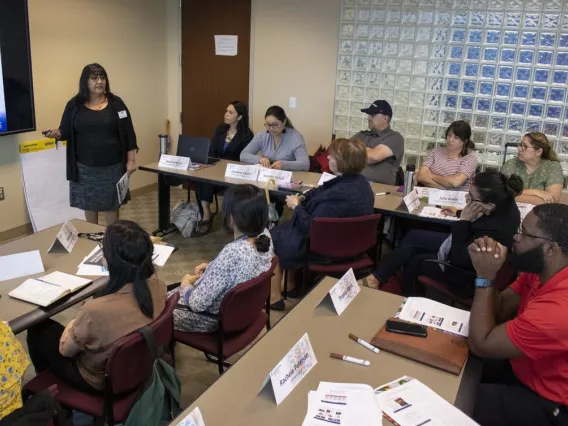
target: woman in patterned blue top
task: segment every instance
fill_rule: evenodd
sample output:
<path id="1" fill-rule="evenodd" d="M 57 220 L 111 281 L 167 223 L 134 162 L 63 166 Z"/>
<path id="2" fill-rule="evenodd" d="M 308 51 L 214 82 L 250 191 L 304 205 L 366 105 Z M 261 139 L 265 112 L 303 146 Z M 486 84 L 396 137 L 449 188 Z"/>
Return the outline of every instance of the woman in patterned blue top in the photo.
<path id="1" fill-rule="evenodd" d="M 194 275 L 186 275 L 183 279 L 180 287 L 174 290 L 180 292 L 180 304 L 186 305 L 194 312 L 206 312 L 218 314 L 224 296 L 233 288 L 256 277 L 270 268 L 274 252 L 271 238 L 267 229 L 268 217 L 268 206 L 263 192 L 255 186 L 246 184 L 232 187 L 225 194 L 222 207 L 225 223 L 233 229 L 235 240 L 227 245 L 211 263 L 197 266 Z M 175 309 L 174 314 L 174 328 L 179 331 L 192 332 L 212 332 L 219 326 L 216 320 L 181 309 Z"/>

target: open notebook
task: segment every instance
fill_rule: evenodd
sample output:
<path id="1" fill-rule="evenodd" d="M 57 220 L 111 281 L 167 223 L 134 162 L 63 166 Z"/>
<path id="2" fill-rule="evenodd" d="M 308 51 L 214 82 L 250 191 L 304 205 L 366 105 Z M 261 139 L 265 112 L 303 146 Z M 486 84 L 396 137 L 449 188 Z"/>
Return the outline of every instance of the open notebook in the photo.
<path id="1" fill-rule="evenodd" d="M 77 291 L 82 288 L 91 283 L 92 281 L 88 279 L 82 278 L 56 271 L 52 273 L 39 278 L 29 279 L 15 289 L 9 292 L 9 296 L 44 307 L 48 306 L 67 295 Z"/>

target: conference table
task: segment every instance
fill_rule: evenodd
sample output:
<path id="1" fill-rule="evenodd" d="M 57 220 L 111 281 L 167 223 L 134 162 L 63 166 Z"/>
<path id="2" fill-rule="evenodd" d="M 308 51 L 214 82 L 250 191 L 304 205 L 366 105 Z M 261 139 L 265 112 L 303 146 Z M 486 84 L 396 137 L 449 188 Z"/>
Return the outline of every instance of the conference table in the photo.
<path id="1" fill-rule="evenodd" d="M 19 333 L 40 322 L 94 295 L 106 285 L 109 277 L 101 277 L 94 279 L 92 283 L 78 291 L 45 308 L 9 297 L 8 293 L 29 278 L 36 278 L 52 272 L 58 271 L 74 275 L 77 273 L 77 267 L 90 252 L 96 247 L 97 243 L 87 239 L 79 238 L 70 254 L 64 250 L 52 253 L 47 253 L 48 249 L 54 241 L 62 225 L 59 225 L 28 236 L 0 245 L 0 256 L 15 254 L 39 249 L 45 270 L 43 273 L 12 279 L 5 281 L 0 281 L 0 320 L 7 321 L 15 334 Z M 72 223 L 79 233 L 92 233 L 104 231 L 104 227 L 92 224 L 75 218 Z"/>
<path id="2" fill-rule="evenodd" d="M 377 355 L 347 337 L 351 333 L 369 342 L 387 319 L 395 314 L 404 298 L 392 294 L 363 287 L 340 317 L 336 314 L 331 304 L 326 301 L 320 304 L 337 280 L 326 277 L 287 315 L 279 322 L 171 424 L 182 424 L 183 419 L 198 406 L 207 426 L 243 425 L 250 426 L 278 426 L 301 425 L 307 410 L 308 392 L 317 389 L 319 381 L 360 383 L 369 385 L 375 388 L 405 375 L 417 378 L 449 402 L 471 416 L 481 372 L 481 363 L 476 357 L 470 357 L 460 375 L 456 376 L 383 351 Z M 265 391 L 261 392 L 262 384 L 271 371 L 298 341 L 307 332 L 318 362 L 281 404 L 276 406 L 274 398 Z M 371 361 L 369 367 L 362 366 L 330 358 L 331 351 Z M 383 419 L 384 426 L 391 423 Z"/>

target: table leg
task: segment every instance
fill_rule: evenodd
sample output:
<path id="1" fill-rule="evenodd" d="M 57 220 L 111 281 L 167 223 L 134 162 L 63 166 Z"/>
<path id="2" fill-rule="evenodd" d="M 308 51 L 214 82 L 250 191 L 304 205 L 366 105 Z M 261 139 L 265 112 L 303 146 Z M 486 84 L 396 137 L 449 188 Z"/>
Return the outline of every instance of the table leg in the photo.
<path id="1" fill-rule="evenodd" d="M 158 220 L 159 222 L 157 230 L 153 232 L 153 235 L 160 236 L 165 235 L 170 227 L 170 188 L 166 181 L 166 175 L 159 173 L 158 176 Z"/>

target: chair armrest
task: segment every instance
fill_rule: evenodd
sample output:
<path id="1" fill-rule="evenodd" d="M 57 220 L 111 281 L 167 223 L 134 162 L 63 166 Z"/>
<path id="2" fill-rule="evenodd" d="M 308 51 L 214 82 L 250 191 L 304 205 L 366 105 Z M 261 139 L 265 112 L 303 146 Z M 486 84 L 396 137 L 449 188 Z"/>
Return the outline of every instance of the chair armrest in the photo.
<path id="1" fill-rule="evenodd" d="M 176 304 L 176 309 L 186 310 L 187 311 L 195 314 L 204 316 L 213 319 L 220 320 L 220 315 L 211 313 L 206 311 L 200 312 L 196 312 L 192 310 L 189 306 L 180 304 Z"/>
<path id="2" fill-rule="evenodd" d="M 177 288 L 181 286 L 181 282 L 179 282 L 171 284 L 166 287 L 168 292 Z"/>
<path id="3" fill-rule="evenodd" d="M 444 265 L 445 268 L 448 268 L 458 272 L 462 274 L 466 274 L 471 276 L 472 278 L 476 278 L 476 274 L 474 272 L 455 266 L 450 263 L 449 262 L 436 259 L 425 259 L 421 261 L 423 262 L 430 263 L 435 263 L 440 265 Z"/>

